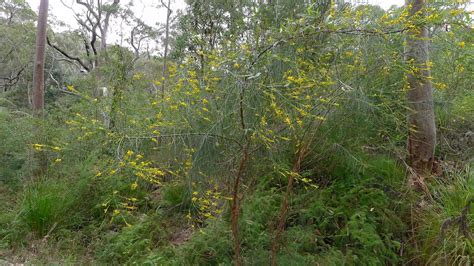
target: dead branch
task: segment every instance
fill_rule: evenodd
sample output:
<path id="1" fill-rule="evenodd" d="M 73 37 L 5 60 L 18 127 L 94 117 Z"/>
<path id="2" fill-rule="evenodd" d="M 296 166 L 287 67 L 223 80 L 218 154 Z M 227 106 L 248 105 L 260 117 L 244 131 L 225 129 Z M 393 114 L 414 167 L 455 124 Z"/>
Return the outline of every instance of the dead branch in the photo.
<path id="1" fill-rule="evenodd" d="M 47 39 L 47 44 L 54 49 L 67 58 L 76 62 L 81 66 L 88 72 L 90 71 L 90 69 L 80 58 L 69 55 L 69 54 L 60 48 L 56 45 L 52 44 L 48 36 Z"/>

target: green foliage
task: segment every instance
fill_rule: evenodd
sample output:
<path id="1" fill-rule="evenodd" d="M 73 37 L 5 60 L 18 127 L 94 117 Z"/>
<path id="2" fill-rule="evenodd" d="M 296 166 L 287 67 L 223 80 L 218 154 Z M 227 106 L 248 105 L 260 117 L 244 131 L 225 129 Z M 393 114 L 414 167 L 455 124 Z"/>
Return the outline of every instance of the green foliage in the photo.
<path id="1" fill-rule="evenodd" d="M 109 231 L 105 233 L 102 240 L 97 243 L 96 254 L 97 259 L 105 263 L 112 261 L 122 264 L 129 264 L 142 262 L 146 259 L 148 255 L 152 253 L 152 249 L 162 245 L 162 244 L 166 242 L 168 234 L 167 229 L 164 225 L 160 216 L 155 214 L 155 215 L 149 217 L 145 216 L 139 218 L 140 220 L 132 226 L 120 228 L 118 232 L 114 231 Z"/>
<path id="2" fill-rule="evenodd" d="M 64 220 L 67 216 L 66 214 L 70 207 L 74 199 L 69 193 L 68 184 L 51 179 L 35 183 L 29 186 L 25 189 L 24 196 L 20 209 L 21 220 L 27 225 L 29 229 L 41 236 L 46 235 L 51 230 L 55 229 L 56 226 L 61 225 Z"/>
<path id="3" fill-rule="evenodd" d="M 99 201 L 102 199 L 101 188 L 96 187 L 100 184 L 89 178 L 79 175 L 72 178 L 50 176 L 49 178 L 43 178 L 34 182 L 29 182 L 24 188 L 22 192 L 14 192 L 21 193 L 21 200 L 15 205 L 11 205 L 9 210 L 6 210 L 2 222 L 5 226 L 2 234 L 7 239 L 17 237 L 22 231 L 24 236 L 26 232 L 32 232 L 35 238 L 43 237 L 49 233 L 54 233 L 63 230 L 76 230 L 89 224 L 90 222 L 103 217 Z"/>
<path id="4" fill-rule="evenodd" d="M 455 122 L 460 122 L 468 127 L 470 122 L 474 121 L 474 108 L 472 104 L 474 101 L 474 92 L 470 91 L 458 96 L 454 101 L 453 105 L 452 116 L 458 121 L 452 121 Z"/>
<path id="5" fill-rule="evenodd" d="M 180 264 L 191 265 L 208 265 L 231 264 L 232 260 L 232 243 L 230 237 L 230 231 L 227 223 L 220 221 L 215 223 L 211 222 L 207 227 L 194 233 L 192 238 L 184 245 L 178 248 L 177 252 L 177 256 L 182 256 Z"/>
<path id="6" fill-rule="evenodd" d="M 302 245 L 296 249 L 297 253 L 319 254 L 324 257 L 324 253 L 339 250 L 344 256 L 345 263 L 366 264 L 382 264 L 388 261 L 396 261 L 398 257 L 397 253 L 400 246 L 399 240 L 404 229 L 399 214 L 404 212 L 399 204 L 401 195 L 394 194 L 395 191 L 399 191 L 399 185 L 390 182 L 390 176 L 394 177 L 400 181 L 400 170 L 392 160 L 368 159 L 358 157 L 369 167 L 350 170 L 352 164 L 351 159 L 346 157 L 345 162 L 342 157 L 337 160 L 341 168 L 347 169 L 343 176 L 334 176 L 334 178 L 326 188 L 308 194 L 303 193 L 295 199 L 296 211 L 290 218 L 296 225 L 305 227 L 312 232 L 312 241 L 302 239 Z M 288 229 L 286 235 L 289 239 L 281 241 L 285 243 L 299 243 L 293 237 L 298 235 Z M 379 179 L 382 172 L 388 180 Z M 313 243 L 309 247 L 306 243 Z"/>
<path id="7" fill-rule="evenodd" d="M 28 115 L 20 112 L 14 113 L 10 111 L 10 108 L 3 109 L 1 106 L 4 99 L 0 98 L 0 124 L 2 125 L 0 128 L 0 137 L 3 141 L 0 144 L 0 161 L 2 161 L 2 165 L 0 167 L 0 183 L 9 183 L 13 185 L 20 180 L 22 170 L 29 168 L 26 164 L 28 156 L 28 144 L 32 136 L 31 134 L 32 128 L 31 124 L 32 120 Z"/>
<path id="8" fill-rule="evenodd" d="M 279 264 L 285 265 L 291 262 L 295 265 L 308 265 L 325 262 L 332 264 L 380 264 L 397 261 L 399 257 L 400 239 L 405 229 L 399 214 L 407 211 L 399 204 L 403 200 L 398 192 L 400 184 L 402 172 L 393 160 L 375 158 L 371 159 L 359 158 L 371 167 L 348 172 L 345 176 L 333 177 L 334 181 L 323 189 L 299 189 L 292 200 L 288 223 L 281 241 L 283 245 L 278 256 Z M 247 198 L 242 207 L 243 211 L 240 224 L 242 237 L 243 260 L 250 265 L 269 264 L 269 259 L 275 221 L 278 215 L 281 196 L 276 188 L 270 190 L 264 186 Z M 177 254 L 182 254 L 186 264 L 212 265 L 229 263 L 232 259 L 232 247 L 227 236 L 231 233 L 228 228 L 228 219 L 224 216 L 194 234 L 190 241 L 178 249 Z M 343 161 L 343 157 L 338 159 L 341 169 L 351 164 L 350 160 Z M 379 176 L 383 174 L 389 178 L 388 183 Z M 394 181 L 390 184 L 391 177 Z"/>
<path id="9" fill-rule="evenodd" d="M 421 244 L 419 250 L 413 250 L 422 256 L 424 260 L 431 264 L 448 264 L 467 265 L 472 264 L 474 256 L 474 241 L 472 238 L 472 231 L 474 227 L 474 214 L 472 206 L 474 199 L 474 182 L 472 169 L 469 169 L 465 172 L 455 173 L 451 181 L 440 181 L 431 188 L 435 197 L 435 203 L 427 208 L 420 217 L 421 221 L 419 222 L 420 228 L 418 238 Z M 463 210 L 466 216 L 462 218 Z"/>
<path id="10" fill-rule="evenodd" d="M 171 184 L 167 186 L 163 189 L 163 195 L 162 199 L 164 203 L 172 208 L 176 208 L 177 210 L 184 211 L 189 210 L 192 206 L 192 190 L 191 192 L 188 185 L 179 183 L 177 184 Z"/>
<path id="11" fill-rule="evenodd" d="M 155 56 L 146 57 L 118 45 L 110 46 L 98 57 L 99 67 L 84 75 L 56 61 L 48 68 L 55 80 L 47 79 L 46 116 L 42 121 L 32 119 L 25 111 L 28 74 L 0 97 L 0 200 L 7 202 L 0 209 L 0 251 L 24 249 L 25 255 L 40 240 L 39 257 L 50 253 L 57 257 L 37 263 L 181 265 L 229 265 L 235 262 L 231 209 L 236 177 L 240 177 L 237 195 L 240 199 L 238 228 L 244 265 L 269 265 L 283 199 L 288 195 L 289 204 L 276 256 L 279 265 L 371 265 L 412 263 L 414 258 L 418 264 L 472 264 L 473 242 L 452 221 L 459 216 L 473 194 L 472 173 L 461 171 L 472 158 L 472 127 L 474 123 L 472 84 L 472 36 L 464 30 L 470 17 L 456 4 L 449 2 L 430 6 L 426 23 L 433 25 L 431 67 L 440 140 L 436 157 L 445 178 L 437 184 L 427 179 L 434 202 L 424 202 L 418 194 L 405 188 L 406 170 L 405 156 L 406 124 L 405 75 L 409 66 L 403 60 L 404 30 L 411 26 L 405 7 L 387 11 L 377 7 L 321 4 L 300 0 L 258 1 L 188 1 L 187 14 L 179 15 L 176 41 L 170 44 L 172 55 L 162 76 L 162 58 Z M 12 42 L 18 42 L 20 29 L 25 29 L 25 41 L 9 56 L 9 45 L 0 42 L 0 55 L 4 55 L 0 78 L 31 62 L 32 33 L 31 10 L 24 8 L 25 23 L 0 24 Z M 83 36 L 73 31 L 51 35 L 53 42 L 65 47 L 73 54 L 82 54 Z M 48 160 L 48 173 L 38 180 L 31 177 L 35 163 L 30 155 L 34 151 L 42 151 Z M 473 229 L 473 217 L 470 211 L 462 226 Z M 97 88 L 108 87 L 109 96 L 97 96 Z M 129 10 L 117 10 L 126 15 L 124 23 L 133 18 Z M 448 32 L 437 26 L 455 21 Z M 7 1 L 0 1 L 0 13 L 5 13 Z M 165 84 L 164 94 L 155 94 Z M 294 185 L 287 192 L 291 177 Z"/>

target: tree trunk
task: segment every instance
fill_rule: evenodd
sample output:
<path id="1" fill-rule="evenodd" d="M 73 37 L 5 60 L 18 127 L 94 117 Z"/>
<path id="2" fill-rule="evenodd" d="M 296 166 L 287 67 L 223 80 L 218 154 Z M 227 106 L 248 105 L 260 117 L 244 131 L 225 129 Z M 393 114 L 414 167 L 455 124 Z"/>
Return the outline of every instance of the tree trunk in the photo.
<path id="1" fill-rule="evenodd" d="M 32 106 L 33 112 L 35 116 L 39 117 L 43 116 L 44 102 L 44 68 L 45 56 L 46 34 L 47 27 L 48 5 L 48 0 L 41 0 L 39 10 L 38 20 L 37 24 L 36 47 L 36 51 L 34 68 L 33 79 L 33 95 Z"/>
<path id="2" fill-rule="evenodd" d="M 47 26 L 48 6 L 48 0 L 41 0 L 39 10 L 37 26 L 36 45 L 33 79 L 33 96 L 32 103 L 33 115 L 38 118 L 42 118 L 44 114 L 44 67 L 45 57 L 46 35 Z M 33 173 L 35 177 L 39 177 L 45 174 L 47 167 L 47 158 L 45 153 L 40 149 L 34 152 L 34 156 L 38 164 Z M 35 140 L 38 144 L 43 142 L 43 130 L 41 121 L 38 120 L 36 125 Z"/>
<path id="3" fill-rule="evenodd" d="M 107 47 L 107 36 L 108 26 L 107 28 L 101 31 L 101 40 L 100 49 L 101 51 L 105 51 Z"/>
<path id="4" fill-rule="evenodd" d="M 113 11 L 106 11 L 105 16 L 103 23 L 104 24 L 98 27 L 100 27 L 101 39 L 100 49 L 102 52 L 106 52 L 107 46 L 108 31 L 109 29 L 110 16 L 112 15 Z M 111 3 L 111 8 L 115 9 L 119 4 L 121 0 L 114 0 L 112 4 Z M 99 3 L 98 7 L 99 11 L 99 16 L 100 18 L 101 8 L 102 8 Z"/>
<path id="5" fill-rule="evenodd" d="M 409 164 L 413 171 L 409 180 L 410 184 L 418 188 L 427 188 L 424 184 L 424 178 L 430 175 L 434 159 L 434 154 L 436 142 L 436 131 L 431 79 L 428 48 L 429 44 L 429 39 L 428 30 L 426 25 L 421 24 L 425 15 L 424 10 L 426 6 L 425 0 L 407 0 L 406 3 L 409 8 L 409 16 L 410 22 L 414 27 L 409 30 L 406 39 L 406 60 L 409 67 L 407 74 L 408 87 L 407 98 L 409 110 L 408 123 L 409 128 L 407 148 L 408 148 Z"/>
<path id="6" fill-rule="evenodd" d="M 167 9 L 166 26 L 165 33 L 164 50 L 163 63 L 162 74 L 162 78 L 165 78 L 162 80 L 161 89 L 161 96 L 164 97 L 165 85 L 166 81 L 167 69 L 167 65 L 169 41 L 169 33 L 170 23 L 171 9 L 170 5 L 172 1 L 168 0 L 168 4 L 165 6 Z"/>

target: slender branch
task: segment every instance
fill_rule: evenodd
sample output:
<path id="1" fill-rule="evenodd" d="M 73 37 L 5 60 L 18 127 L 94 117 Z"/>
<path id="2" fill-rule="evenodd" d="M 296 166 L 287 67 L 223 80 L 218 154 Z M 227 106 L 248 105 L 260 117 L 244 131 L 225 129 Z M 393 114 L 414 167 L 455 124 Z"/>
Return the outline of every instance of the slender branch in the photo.
<path id="1" fill-rule="evenodd" d="M 277 254 L 279 247 L 279 242 L 285 226 L 288 210 L 289 204 L 289 200 L 293 190 L 293 186 L 295 177 L 300 175 L 301 165 L 303 160 L 308 153 L 310 142 L 305 145 L 300 147 L 298 150 L 296 159 L 293 165 L 291 173 L 289 175 L 288 183 L 286 193 L 281 204 L 278 223 L 277 224 L 275 236 L 272 244 L 271 253 L 271 265 L 276 266 L 277 264 L 276 257 L 277 259 Z"/>
<path id="2" fill-rule="evenodd" d="M 7 61 L 5 60 L 8 60 L 10 55 L 15 51 L 15 48 L 11 48 L 9 52 L 3 57 L 2 62 L 3 63 Z"/>
<path id="3" fill-rule="evenodd" d="M 176 137 L 197 136 L 201 136 L 219 138 L 225 140 L 227 140 L 233 142 L 239 146 L 241 148 L 243 148 L 243 146 L 238 140 L 228 137 L 217 134 L 209 133 L 189 132 L 187 133 L 181 133 L 171 134 L 159 135 L 139 136 L 128 136 L 125 138 L 130 139 L 146 139 L 163 138 Z"/>
<path id="4" fill-rule="evenodd" d="M 239 103 L 239 108 L 240 124 L 243 135 L 244 135 L 245 143 L 242 150 L 242 157 L 240 161 L 239 166 L 234 182 L 232 194 L 231 221 L 231 228 L 234 244 L 234 264 L 238 266 L 242 265 L 241 250 L 240 244 L 239 229 L 239 219 L 241 207 L 240 203 L 241 199 L 239 196 L 239 191 L 244 173 L 246 165 L 250 157 L 249 149 L 250 147 L 250 139 L 247 133 L 247 129 L 245 121 L 244 110 L 245 85 L 246 84 L 241 84 L 241 89 L 239 95 L 240 100 Z"/>
<path id="5" fill-rule="evenodd" d="M 48 36 L 47 39 L 47 44 L 51 47 L 67 58 L 76 62 L 80 65 L 88 72 L 90 71 L 90 69 L 80 58 L 69 55 L 69 54 L 60 48 L 56 45 L 52 44 Z"/>
<path id="6" fill-rule="evenodd" d="M 18 82 L 21 75 L 24 70 L 25 70 L 26 66 L 24 66 L 14 75 L 16 76 L 4 77 L 0 77 L 1 80 L 6 80 L 7 82 L 8 83 L 3 85 L 4 87 L 8 86 L 12 86 L 16 84 Z"/>
<path id="7" fill-rule="evenodd" d="M 93 15 L 96 20 L 100 20 L 100 19 L 99 15 L 95 12 L 91 5 L 87 3 L 80 0 L 76 0 L 76 3 L 81 5 L 87 8 L 88 11 Z"/>
<path id="8" fill-rule="evenodd" d="M 242 261 L 240 253 L 240 244 L 239 231 L 238 220 L 239 222 L 240 204 L 239 191 L 240 185 L 245 168 L 246 164 L 249 159 L 249 143 L 248 140 L 243 148 L 242 157 L 240 161 L 239 166 L 234 183 L 233 189 L 232 200 L 232 207 L 231 212 L 232 210 L 231 224 L 232 234 L 234 242 L 234 262 L 236 266 L 242 265 Z"/>
<path id="9" fill-rule="evenodd" d="M 382 35 L 391 34 L 402 33 L 408 30 L 408 28 L 386 31 L 369 30 L 363 29 L 357 29 L 335 30 L 319 30 L 310 34 L 313 35 L 323 33 L 341 34 L 364 35 Z M 308 35 L 304 35 L 292 36 L 285 39 L 281 39 L 273 43 L 262 50 L 250 64 L 250 68 L 252 68 L 262 56 L 279 45 L 286 42 L 302 37 L 307 37 Z"/>

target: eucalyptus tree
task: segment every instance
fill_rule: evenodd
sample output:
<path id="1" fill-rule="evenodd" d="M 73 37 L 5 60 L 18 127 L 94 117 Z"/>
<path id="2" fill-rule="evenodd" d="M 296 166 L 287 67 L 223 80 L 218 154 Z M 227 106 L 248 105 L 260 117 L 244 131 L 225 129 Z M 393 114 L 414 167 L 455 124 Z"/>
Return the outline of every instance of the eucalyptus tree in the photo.
<path id="1" fill-rule="evenodd" d="M 428 26 L 424 21 L 426 18 L 426 0 L 407 0 L 407 4 L 409 11 L 409 24 L 410 28 L 406 37 L 406 58 L 409 68 L 407 72 L 408 89 L 407 96 L 408 106 L 410 111 L 408 117 L 409 130 L 407 147 L 408 149 L 409 163 L 414 172 L 410 177 L 410 183 L 415 186 L 424 188 L 424 178 L 430 174 L 433 166 L 436 141 L 436 131 L 431 78 L 429 58 L 429 50 L 428 46 L 429 42 Z"/>
<path id="2" fill-rule="evenodd" d="M 118 13 L 120 6 L 120 0 L 105 1 L 83 0 L 76 0 L 75 3 L 62 3 L 74 12 L 75 19 L 79 26 L 84 45 L 84 50 L 82 55 L 74 55 L 66 48 L 60 47 L 48 39 L 48 44 L 66 58 L 80 64 L 83 69 L 88 72 L 96 68 L 100 63 L 100 53 L 106 50 L 108 40 L 108 36 L 111 19 L 114 16 Z M 75 6 L 83 7 L 80 12 L 77 12 Z M 82 60 L 85 56 L 86 60 Z"/>
<path id="3" fill-rule="evenodd" d="M 132 48 L 135 55 L 134 61 L 137 61 L 140 57 L 144 49 L 144 45 L 149 43 L 149 41 L 156 37 L 160 33 L 160 29 L 156 29 L 146 24 L 145 22 L 138 18 L 134 18 L 135 27 L 134 25 L 130 32 L 130 37 L 126 39 L 128 43 Z"/>
<path id="4" fill-rule="evenodd" d="M 46 36 L 48 13 L 49 0 L 41 0 L 39 8 L 38 16 L 35 52 L 34 70 L 33 77 L 33 96 L 32 103 L 33 115 L 38 118 L 42 118 L 44 114 L 44 70 L 45 60 L 46 40 Z M 35 154 L 39 164 L 34 173 L 37 177 L 45 173 L 47 168 L 47 159 L 45 153 L 39 149 Z M 41 124 L 36 125 L 36 139 L 41 141 L 43 134 L 43 129 Z"/>
<path id="5" fill-rule="evenodd" d="M 24 0 L 0 0 L 0 21 L 4 24 L 8 25 L 17 24 L 22 24 L 26 23 L 30 20 L 35 19 L 35 13 L 31 9 L 27 2 Z"/>
<path id="6" fill-rule="evenodd" d="M 32 68 L 34 50 L 35 34 L 35 26 L 36 14 L 25 1 L 19 0 L 0 0 L 0 92 L 7 92 L 11 100 L 16 104 L 20 106 L 26 106 L 30 104 L 29 94 L 26 88 L 31 86 L 32 72 L 27 70 Z"/>
<path id="7" fill-rule="evenodd" d="M 164 0 L 161 0 L 161 2 L 162 6 L 166 8 L 166 20 L 165 29 L 164 48 L 163 59 L 162 76 L 164 79 L 167 74 L 168 68 L 167 69 L 167 64 L 169 48 L 169 37 L 171 18 L 172 11 L 171 4 L 171 0 L 168 0 L 166 4 Z M 161 91 L 162 97 L 164 97 L 164 93 L 166 81 L 167 80 L 163 80 L 161 87 Z"/>
<path id="8" fill-rule="evenodd" d="M 47 23 L 48 11 L 49 0 L 41 0 L 39 9 L 37 26 L 36 45 L 35 60 L 34 64 L 33 87 L 33 95 L 32 106 L 34 115 L 40 117 L 43 115 L 44 103 L 44 68 L 45 60 L 46 38 Z"/>
<path id="9" fill-rule="evenodd" d="M 141 18 L 135 14 L 132 8 L 134 2 L 130 2 L 126 5 L 120 7 L 116 14 L 115 14 L 120 22 L 118 31 L 120 38 L 120 46 L 128 46 L 134 52 L 135 56 L 134 61 L 137 61 L 146 51 L 148 61 L 151 57 L 149 47 L 151 42 L 153 42 L 156 37 L 163 32 L 164 27 L 159 23 L 156 27 L 148 24 Z M 150 8 L 147 5 L 146 8 Z"/>

